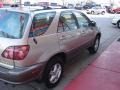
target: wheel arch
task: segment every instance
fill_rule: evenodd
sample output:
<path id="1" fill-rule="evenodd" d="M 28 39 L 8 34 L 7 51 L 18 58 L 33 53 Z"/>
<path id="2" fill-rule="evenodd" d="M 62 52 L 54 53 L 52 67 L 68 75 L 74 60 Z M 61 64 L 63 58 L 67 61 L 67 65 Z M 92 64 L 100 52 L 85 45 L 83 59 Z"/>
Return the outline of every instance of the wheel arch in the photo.
<path id="1" fill-rule="evenodd" d="M 117 23 L 120 22 L 120 18 L 117 22 Z"/>
<path id="2" fill-rule="evenodd" d="M 95 13 L 94 10 L 91 10 L 91 14 L 94 13 Z"/>
<path id="3" fill-rule="evenodd" d="M 120 20 L 118 20 L 117 23 L 117 27 L 120 28 L 119 23 L 120 25 Z"/>
<path id="4" fill-rule="evenodd" d="M 48 61 L 49 62 L 53 59 L 51 58 L 58 57 L 59 57 L 63 59 L 63 62 L 67 63 L 66 62 L 67 57 L 66 54 L 64 52 L 60 52 L 50 57 Z"/>
<path id="5" fill-rule="evenodd" d="M 100 40 L 101 34 L 102 33 L 99 33 L 95 36 L 98 37 L 99 37 Z"/>

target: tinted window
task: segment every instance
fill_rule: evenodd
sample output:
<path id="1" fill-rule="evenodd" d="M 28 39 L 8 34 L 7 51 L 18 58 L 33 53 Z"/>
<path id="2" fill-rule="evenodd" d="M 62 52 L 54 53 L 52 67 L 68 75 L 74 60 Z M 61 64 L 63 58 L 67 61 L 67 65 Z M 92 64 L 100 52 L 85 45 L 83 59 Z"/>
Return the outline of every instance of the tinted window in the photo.
<path id="1" fill-rule="evenodd" d="M 48 30 L 49 26 L 50 25 L 52 21 L 55 16 L 55 12 L 45 12 L 47 13 L 42 13 L 35 15 L 35 18 L 34 16 L 32 26 L 29 37 L 33 37 L 33 35 L 36 36 L 42 35 L 43 34 Z"/>
<path id="2" fill-rule="evenodd" d="M 120 14 L 120 12 L 115 13 L 118 14 Z"/>
<path id="3" fill-rule="evenodd" d="M 93 7 L 93 9 L 102 9 L 102 7 L 96 6 L 98 7 Z"/>
<path id="4" fill-rule="evenodd" d="M 77 28 L 77 23 L 74 15 L 70 12 L 62 12 L 59 20 L 58 31 L 58 32 L 67 31 L 76 30 Z"/>
<path id="5" fill-rule="evenodd" d="M 0 37 L 8 38 L 17 39 L 22 38 L 22 36 L 23 36 L 26 25 L 27 24 L 29 15 L 24 13 L 13 12 L 4 10 L 0 10 Z"/>
<path id="6" fill-rule="evenodd" d="M 97 7 L 93 7 L 92 9 L 97 9 Z"/>

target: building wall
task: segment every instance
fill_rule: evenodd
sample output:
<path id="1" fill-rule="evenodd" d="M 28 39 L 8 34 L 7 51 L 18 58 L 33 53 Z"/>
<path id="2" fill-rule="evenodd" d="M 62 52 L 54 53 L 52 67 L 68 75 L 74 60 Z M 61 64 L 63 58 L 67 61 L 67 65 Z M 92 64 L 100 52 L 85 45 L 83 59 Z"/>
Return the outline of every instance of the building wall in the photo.
<path id="1" fill-rule="evenodd" d="M 4 3 L 11 4 L 17 2 L 19 2 L 19 0 L 0 0 L 0 1 Z"/>

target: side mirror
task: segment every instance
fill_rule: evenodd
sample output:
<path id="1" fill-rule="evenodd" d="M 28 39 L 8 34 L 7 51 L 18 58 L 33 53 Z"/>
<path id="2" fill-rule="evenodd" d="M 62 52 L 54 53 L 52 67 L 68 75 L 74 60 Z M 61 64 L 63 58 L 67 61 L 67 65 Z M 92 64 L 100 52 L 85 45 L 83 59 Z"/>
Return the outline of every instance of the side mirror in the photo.
<path id="1" fill-rule="evenodd" d="M 95 21 L 91 21 L 90 24 L 91 25 L 89 26 L 96 27 L 96 22 Z"/>

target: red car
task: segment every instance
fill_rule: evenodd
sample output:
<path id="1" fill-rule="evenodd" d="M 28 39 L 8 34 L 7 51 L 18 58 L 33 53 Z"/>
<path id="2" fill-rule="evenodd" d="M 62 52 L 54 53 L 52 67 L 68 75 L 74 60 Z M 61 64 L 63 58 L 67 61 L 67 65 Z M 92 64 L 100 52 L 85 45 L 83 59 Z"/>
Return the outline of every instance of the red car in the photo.
<path id="1" fill-rule="evenodd" d="M 113 11 L 111 12 L 116 13 L 120 12 L 120 7 L 118 7 L 111 10 Z"/>
<path id="2" fill-rule="evenodd" d="M 0 8 L 2 8 L 3 7 L 3 3 L 1 1 L 0 3 Z"/>

